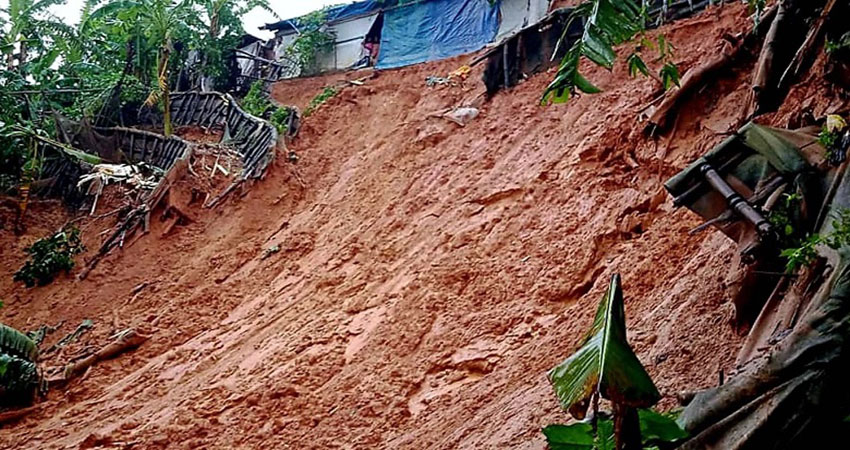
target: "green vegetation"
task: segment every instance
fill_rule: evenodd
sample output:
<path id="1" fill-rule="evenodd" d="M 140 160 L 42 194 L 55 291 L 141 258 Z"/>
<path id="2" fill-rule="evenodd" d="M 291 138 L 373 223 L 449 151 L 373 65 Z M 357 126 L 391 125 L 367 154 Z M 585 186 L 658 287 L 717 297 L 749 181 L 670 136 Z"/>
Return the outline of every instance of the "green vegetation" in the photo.
<path id="1" fill-rule="evenodd" d="M 659 401 L 661 395 L 627 342 L 623 296 L 619 275 L 614 275 L 601 301 L 591 327 L 578 350 L 548 374 L 562 407 L 578 420 L 586 419 L 588 408 L 593 408 L 589 421 L 565 425 L 551 425 L 542 430 L 552 450 L 579 449 L 650 448 L 661 442 L 671 442 L 687 437 L 672 418 L 647 409 Z M 613 418 L 599 412 L 600 397 L 610 401 L 613 408 Z"/>
<path id="2" fill-rule="evenodd" d="M 61 141 L 55 124 L 59 118 L 86 119 L 96 125 L 116 125 L 138 121 L 138 116 L 152 115 L 148 107 L 158 108 L 162 116 L 145 119 L 162 122 L 165 133 L 171 132 L 168 92 L 180 79 L 184 83 L 226 90 L 231 80 L 232 53 L 244 33 L 240 18 L 254 7 L 269 8 L 265 0 L 84 0 L 79 23 L 73 27 L 63 23 L 50 14 L 49 9 L 64 4 L 66 0 L 12 0 L 0 12 L 0 133 L 0 192 L 25 191 L 48 160 L 67 157 L 67 153 L 39 138 L 50 138 L 54 142 Z M 190 56 L 196 63 L 190 68 Z"/>
<path id="3" fill-rule="evenodd" d="M 583 57 L 607 69 L 612 69 L 616 58 L 614 46 L 631 41 L 640 36 L 640 44 L 627 59 L 630 74 L 635 75 L 639 73 L 649 76 L 650 72 L 642 57 L 642 51 L 646 48 L 655 48 L 659 53 L 663 65 L 660 71 L 660 80 L 666 89 L 679 83 L 678 69 L 670 60 L 673 48 L 662 36 L 658 38 L 656 45 L 644 37 L 647 18 L 646 1 L 640 6 L 633 0 L 589 0 L 577 7 L 571 15 L 561 40 L 565 39 L 566 33 L 573 20 L 584 20 L 585 26 L 583 34 L 566 53 L 561 62 L 555 78 L 545 90 L 543 96 L 543 103 L 550 101 L 557 103 L 566 102 L 576 90 L 589 94 L 601 92 L 599 88 L 584 77 L 579 71 L 579 63 Z"/>
<path id="4" fill-rule="evenodd" d="M 38 387 L 40 378 L 36 364 L 38 356 L 38 350 L 35 342 L 19 331 L 0 323 L 0 406 L 22 405 L 30 402 L 35 394 Z"/>
<path id="5" fill-rule="evenodd" d="M 292 114 L 292 108 L 276 108 L 269 117 L 269 121 L 275 126 L 279 134 L 285 134 L 288 128 L 290 115 Z"/>
<path id="6" fill-rule="evenodd" d="M 23 267 L 15 273 L 14 280 L 24 282 L 27 287 L 50 284 L 60 271 L 70 272 L 75 266 L 74 256 L 85 250 L 80 238 L 80 231 L 75 227 L 66 227 L 51 236 L 38 240 L 30 247 L 25 250 L 30 257 Z"/>
<path id="7" fill-rule="evenodd" d="M 754 23 L 758 24 L 764 11 L 766 6 L 767 0 L 746 0 L 748 7 L 750 11 L 753 15 Z"/>
<path id="8" fill-rule="evenodd" d="M 277 17 L 276 13 L 272 10 L 267 0 L 196 0 L 202 10 L 203 26 L 197 27 L 200 31 L 189 36 L 190 47 L 197 49 L 201 52 L 200 71 L 202 75 L 201 87 L 205 89 L 220 86 L 227 86 L 231 81 L 230 53 L 239 46 L 242 32 L 242 17 L 255 8 L 259 8 Z"/>
<path id="9" fill-rule="evenodd" d="M 304 115 L 306 117 L 312 114 L 317 108 L 323 104 L 329 99 L 333 97 L 338 94 L 338 90 L 331 86 L 326 86 L 321 93 L 320 93 L 312 99 L 307 109 L 305 110 Z"/>
<path id="10" fill-rule="evenodd" d="M 799 240 L 795 246 L 786 249 L 781 252 L 781 256 L 786 259 L 786 273 L 794 273 L 802 267 L 812 264 L 817 256 L 817 247 L 823 245 L 836 250 L 842 247 L 850 246 L 850 210 L 845 209 L 838 212 L 838 217 L 835 218 L 832 223 L 833 230 L 826 235 L 814 234 L 809 235 Z"/>
<path id="11" fill-rule="evenodd" d="M 264 88 L 264 82 L 261 80 L 257 80 L 250 86 L 249 90 L 242 100 L 241 103 L 242 108 L 248 113 L 257 117 L 264 117 L 268 110 L 273 107 Z"/>
<path id="12" fill-rule="evenodd" d="M 248 92 L 241 101 L 242 108 L 248 113 L 257 117 L 266 118 L 275 126 L 279 134 L 284 134 L 288 126 L 289 115 L 292 113 L 292 109 L 287 107 L 277 107 L 272 104 L 264 88 L 264 81 L 258 80 L 252 84 Z"/>
<path id="13" fill-rule="evenodd" d="M 794 225 L 800 222 L 799 214 L 802 197 L 799 193 L 787 194 L 782 194 L 782 199 L 770 212 L 767 218 L 777 231 L 779 239 L 779 245 L 784 248 L 790 247 L 798 244 L 803 237 L 800 228 Z"/>
<path id="14" fill-rule="evenodd" d="M 327 18 L 327 8 L 312 12 L 299 20 L 299 35 L 295 40 L 286 50 L 287 54 L 298 62 L 304 72 L 310 73 L 315 67 L 316 61 L 319 54 L 330 49 L 334 39 L 332 35 L 324 31 L 323 28 Z"/>

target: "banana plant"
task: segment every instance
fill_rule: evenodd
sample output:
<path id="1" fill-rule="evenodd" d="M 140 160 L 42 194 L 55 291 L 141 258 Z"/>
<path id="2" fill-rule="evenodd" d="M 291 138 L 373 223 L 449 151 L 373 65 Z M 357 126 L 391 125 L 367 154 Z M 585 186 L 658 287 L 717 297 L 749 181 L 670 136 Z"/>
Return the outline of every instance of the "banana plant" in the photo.
<path id="1" fill-rule="evenodd" d="M 562 406 L 576 419 L 584 419 L 589 408 L 593 407 L 592 422 L 570 426 L 552 426 L 544 430 L 552 449 L 567 448 L 590 449 L 596 448 L 642 449 L 641 428 L 643 415 L 658 422 L 657 413 L 639 412 L 638 408 L 648 408 L 658 402 L 660 395 L 652 380 L 628 344 L 622 288 L 619 275 L 614 275 L 600 303 L 590 329 L 575 353 L 549 372 L 549 379 Z M 600 397 L 609 400 L 613 407 L 613 421 L 600 420 L 599 403 Z M 666 427 L 676 423 L 670 420 L 665 422 Z"/>
<path id="2" fill-rule="evenodd" d="M 114 17 L 125 23 L 135 25 L 128 30 L 138 34 L 136 41 L 142 40 L 156 47 L 156 63 L 154 85 L 144 102 L 146 106 L 162 105 L 164 119 L 164 134 L 169 137 L 173 131 L 169 98 L 170 59 L 174 49 L 174 40 L 180 32 L 187 30 L 195 12 L 192 8 L 195 0 L 115 0 L 107 3 L 91 13 L 91 18 Z"/>
<path id="3" fill-rule="evenodd" d="M 38 388 L 40 378 L 37 367 L 38 349 L 36 344 L 22 332 L 0 323 L 0 406 L 17 406 L 31 402 Z"/>

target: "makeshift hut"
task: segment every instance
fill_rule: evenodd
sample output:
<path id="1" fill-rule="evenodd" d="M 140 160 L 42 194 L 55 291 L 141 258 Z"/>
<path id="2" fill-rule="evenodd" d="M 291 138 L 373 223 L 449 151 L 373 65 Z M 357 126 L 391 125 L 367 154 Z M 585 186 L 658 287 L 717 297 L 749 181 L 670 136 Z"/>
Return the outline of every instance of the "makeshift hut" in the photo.
<path id="1" fill-rule="evenodd" d="M 331 36 L 334 42 L 328 48 L 316 55 L 315 67 L 289 71 L 283 78 L 373 65 L 380 69 L 395 68 L 428 61 L 443 59 L 478 50 L 491 43 L 509 36 L 544 17 L 549 9 L 550 0 L 423 0 L 412 2 L 404 2 L 397 0 L 368 0 L 327 9 L 321 30 Z M 269 24 L 262 28 L 275 32 L 275 56 L 279 61 L 291 56 L 288 50 L 307 24 L 306 15 Z"/>

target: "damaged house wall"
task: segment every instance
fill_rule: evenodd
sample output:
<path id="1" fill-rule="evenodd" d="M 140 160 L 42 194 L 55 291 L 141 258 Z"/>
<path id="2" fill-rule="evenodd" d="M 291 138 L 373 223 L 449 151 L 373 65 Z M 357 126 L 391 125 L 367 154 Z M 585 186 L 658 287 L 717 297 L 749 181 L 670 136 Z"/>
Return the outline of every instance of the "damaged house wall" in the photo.
<path id="1" fill-rule="evenodd" d="M 500 5 L 500 25 L 495 40 L 500 41 L 505 38 L 530 25 L 538 22 L 546 16 L 550 4 L 550 0 L 501 0 Z"/>

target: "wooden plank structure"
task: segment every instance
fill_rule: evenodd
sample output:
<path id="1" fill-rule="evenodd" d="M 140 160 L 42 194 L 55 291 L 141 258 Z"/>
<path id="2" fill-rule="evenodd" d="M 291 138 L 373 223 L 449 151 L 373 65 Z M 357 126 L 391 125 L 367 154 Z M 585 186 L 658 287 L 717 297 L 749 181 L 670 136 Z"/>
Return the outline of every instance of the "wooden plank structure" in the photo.
<path id="1" fill-rule="evenodd" d="M 188 156 L 194 144 L 175 136 L 167 137 L 151 132 L 136 129 L 120 127 L 92 127 L 98 134 L 105 137 L 114 139 L 117 147 L 121 150 L 125 158 L 134 162 L 142 161 L 166 171 L 170 169 L 177 160 Z"/>
<path id="2" fill-rule="evenodd" d="M 261 178 L 274 157 L 278 134 L 276 128 L 269 122 L 245 112 L 230 95 L 217 92 L 181 92 L 171 94 L 172 120 L 175 125 L 194 125 L 202 127 L 223 126 L 225 130 L 222 141 L 235 149 L 242 156 L 243 170 L 240 179 Z"/>
<path id="3" fill-rule="evenodd" d="M 242 173 L 220 194 L 204 205 L 209 208 L 216 205 L 245 180 L 261 178 L 274 157 L 278 134 L 276 128 L 268 122 L 244 112 L 230 95 L 216 92 L 181 92 L 171 94 L 172 118 L 174 125 L 191 125 L 203 127 L 222 126 L 226 129 L 221 142 L 232 147 L 241 157 L 243 165 Z M 135 161 L 145 161 L 166 171 L 158 186 L 139 206 L 130 212 L 105 242 L 79 275 L 82 280 L 95 268 L 100 260 L 116 247 L 123 247 L 125 239 L 141 227 L 147 234 L 150 215 L 164 200 L 171 186 L 189 171 L 190 159 L 197 145 L 176 137 L 167 137 L 146 131 L 117 127 L 93 129 L 100 135 L 112 137 L 126 158 Z"/>

